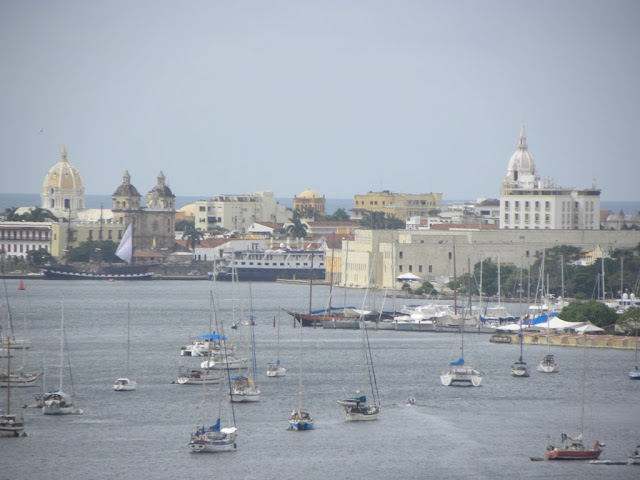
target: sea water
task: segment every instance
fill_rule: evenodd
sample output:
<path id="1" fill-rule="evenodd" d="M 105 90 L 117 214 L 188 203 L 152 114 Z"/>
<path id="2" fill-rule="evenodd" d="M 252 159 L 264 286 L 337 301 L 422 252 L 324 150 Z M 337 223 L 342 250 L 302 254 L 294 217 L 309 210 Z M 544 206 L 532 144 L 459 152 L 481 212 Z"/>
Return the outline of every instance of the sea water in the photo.
<path id="1" fill-rule="evenodd" d="M 67 389 L 71 372 L 81 415 L 45 416 L 37 409 L 25 408 L 27 438 L 0 439 L 0 479 L 64 478 L 68 479 L 159 478 L 308 479 L 549 478 L 632 478 L 638 467 L 593 465 L 586 462 L 532 462 L 529 457 L 543 457 L 548 440 L 559 443 L 561 433 L 578 433 L 583 385 L 586 393 L 584 423 L 585 444 L 607 443 L 601 459 L 624 460 L 640 439 L 640 383 L 628 380 L 634 351 L 591 349 L 586 350 L 586 384 L 582 384 L 583 350 L 575 347 L 553 348 L 561 372 L 543 375 L 534 368 L 546 353 L 546 347 L 525 345 L 524 358 L 532 370 L 530 379 L 510 377 L 510 367 L 520 354 L 518 345 L 491 344 L 487 334 L 465 334 L 464 350 L 467 363 L 486 373 L 481 387 L 441 387 L 438 374 L 460 355 L 461 336 L 449 333 L 368 331 L 382 407 L 377 422 L 347 422 L 337 400 L 357 388 L 369 388 L 363 378 L 362 330 L 294 328 L 293 320 L 283 309 L 308 311 L 310 287 L 275 283 L 238 284 L 191 281 L 103 282 L 28 280 L 25 291 L 17 291 L 18 280 L 5 280 L 15 336 L 21 336 L 26 294 L 28 337 L 32 340 L 27 359 L 30 369 L 45 368 L 45 389 L 59 386 L 60 330 L 63 303 L 68 356 L 73 368 L 64 371 L 63 389 Z M 229 327 L 247 315 L 254 314 L 260 402 L 233 405 L 239 433 L 236 452 L 199 455 L 188 450 L 189 435 L 197 426 L 215 420 L 217 388 L 174 384 L 180 365 L 197 366 L 201 359 L 181 357 L 178 350 L 192 336 L 208 332 L 210 320 L 219 322 L 238 353 L 249 356 L 248 326 Z M 287 431 L 289 413 L 299 402 L 302 349 L 303 401 L 315 418 L 315 430 L 304 432 Z M 127 303 L 131 306 L 130 376 L 139 383 L 136 392 L 114 392 L 112 383 L 126 371 Z M 364 290 L 337 290 L 332 304 L 366 305 Z M 285 377 L 267 378 L 267 364 L 277 359 L 278 331 L 281 363 L 288 369 Z M 32 402 L 32 395 L 44 387 L 14 389 L 14 404 Z M 326 306 L 328 287 L 313 289 L 313 309 Z M 415 397 L 416 405 L 406 406 L 407 397 Z M 4 388 L 0 405 L 6 404 Z"/>

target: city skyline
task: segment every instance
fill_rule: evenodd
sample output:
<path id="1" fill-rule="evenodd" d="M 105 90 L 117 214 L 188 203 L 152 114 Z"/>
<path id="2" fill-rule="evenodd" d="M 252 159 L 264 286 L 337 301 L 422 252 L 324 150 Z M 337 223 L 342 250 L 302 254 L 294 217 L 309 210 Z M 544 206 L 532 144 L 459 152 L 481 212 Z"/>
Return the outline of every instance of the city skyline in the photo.
<path id="1" fill-rule="evenodd" d="M 4 156 L 0 193 L 39 193 L 45 173 L 57 162 L 65 145 L 70 163 L 80 171 L 88 195 L 110 195 L 127 169 L 139 190 L 148 190 L 161 169 L 177 195 L 209 196 L 269 190 L 282 199 L 311 188 L 329 198 L 348 198 L 371 191 L 389 190 L 400 193 L 442 192 L 445 199 L 497 198 L 522 125 L 541 177 L 553 177 L 560 187 L 601 188 L 603 200 L 636 201 L 634 148 L 640 103 L 636 85 L 640 72 L 640 34 L 634 24 L 640 5 L 635 1 L 489 2 L 290 2 L 191 2 L 185 6 L 167 2 L 4 2 L 0 7 L 0 59 L 7 68 L 0 80 L 1 121 L 0 134 Z"/>

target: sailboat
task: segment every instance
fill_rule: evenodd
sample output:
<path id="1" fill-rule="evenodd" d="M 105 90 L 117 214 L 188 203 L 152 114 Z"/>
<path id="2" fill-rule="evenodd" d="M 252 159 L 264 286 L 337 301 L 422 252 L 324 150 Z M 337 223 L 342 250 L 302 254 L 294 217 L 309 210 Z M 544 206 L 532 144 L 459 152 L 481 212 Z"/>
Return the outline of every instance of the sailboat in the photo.
<path id="1" fill-rule="evenodd" d="M 231 401 L 234 402 L 255 402 L 259 401 L 261 391 L 256 383 L 257 379 L 257 367 L 255 351 L 255 323 L 250 324 L 250 338 L 251 360 L 251 376 L 254 378 L 244 375 L 239 375 L 232 378 L 233 382 L 230 393 Z"/>
<path id="2" fill-rule="evenodd" d="M 277 348 L 276 361 L 269 363 L 266 374 L 267 374 L 267 377 L 280 377 L 285 376 L 286 372 L 286 368 L 281 365 L 280 358 L 280 316 L 278 316 L 277 323 Z M 274 319 L 275 322 L 275 316 Z"/>
<path id="3" fill-rule="evenodd" d="M 24 305 L 23 324 L 23 339 L 16 339 L 13 330 L 11 319 L 11 313 L 9 307 L 8 297 L 7 299 L 8 317 L 8 327 L 9 333 L 6 337 L 5 341 L 2 345 L 3 356 L 12 357 L 14 356 L 13 350 L 20 347 L 22 351 L 22 364 L 19 368 L 0 372 L 0 387 L 27 387 L 34 386 L 41 372 L 37 371 L 26 371 L 26 364 L 27 350 L 30 344 L 27 333 L 27 312 L 26 291 L 23 300 Z M 6 292 L 6 282 L 5 284 L 5 294 Z"/>
<path id="4" fill-rule="evenodd" d="M 83 411 L 74 408 L 74 396 L 72 376 L 70 375 L 71 381 L 70 388 L 70 393 L 62 391 L 63 383 L 63 375 L 65 367 L 65 350 L 66 344 L 64 330 L 64 299 L 62 303 L 61 328 L 60 351 L 60 360 L 59 389 L 44 393 L 42 397 L 43 408 L 43 414 L 48 415 L 77 414 Z M 69 360 L 67 354 L 67 364 Z M 70 365 L 67 366 L 70 370 Z"/>
<path id="5" fill-rule="evenodd" d="M 523 337 L 522 322 L 522 318 L 520 315 L 519 322 L 519 326 L 518 337 L 520 345 L 520 353 L 519 360 L 514 363 L 511 368 L 511 375 L 515 377 L 530 377 L 529 369 L 526 363 L 523 359 Z M 520 307 L 522 302 L 522 266 L 520 269 L 520 279 L 519 283 L 520 287 L 519 289 L 520 293 Z"/>
<path id="6" fill-rule="evenodd" d="M 0 437 L 17 437 L 26 435 L 24 432 L 24 425 L 25 423 L 22 417 L 11 413 L 11 392 L 12 388 L 11 381 L 11 374 L 8 377 L 7 391 L 6 412 L 0 413 Z M 7 372 L 11 372 L 11 356 L 7 355 Z M 7 336 L 6 341 L 10 349 L 11 342 L 11 338 Z"/>
<path id="7" fill-rule="evenodd" d="M 226 397 L 231 391 L 226 389 L 231 378 L 227 369 L 224 381 L 219 382 L 219 387 L 217 395 L 217 419 L 215 423 L 207 427 L 206 387 L 203 383 L 203 409 L 202 407 L 203 418 L 201 427 L 196 427 L 196 430 L 190 434 L 190 440 L 188 445 L 191 451 L 195 453 L 218 452 L 231 451 L 237 448 L 237 428 L 235 422 L 235 415 L 233 402 L 226 402 Z M 226 405 L 226 409 L 227 417 L 226 421 L 228 426 L 221 428 L 221 417 L 223 405 Z M 213 293 L 211 293 L 211 300 L 212 310 L 215 316 L 215 308 L 213 305 Z M 220 324 L 219 329 L 221 337 L 224 339 L 223 328 Z M 224 340 L 222 340 L 222 345 L 223 353 L 226 353 L 224 346 Z"/>
<path id="8" fill-rule="evenodd" d="M 633 370 L 629 372 L 629 375 L 630 379 L 635 380 L 640 380 L 640 368 L 638 364 L 638 329 L 636 329 L 635 346 L 635 360 Z"/>
<path id="9" fill-rule="evenodd" d="M 559 367 L 556 361 L 554 355 L 550 351 L 550 331 L 549 324 L 550 316 L 547 319 L 547 353 L 538 365 L 537 368 L 538 371 L 544 373 L 554 373 L 559 371 Z M 543 249 L 542 263 L 540 269 L 540 278 L 544 281 L 545 249 Z M 564 296 L 564 286 L 562 286 L 563 292 L 562 296 Z M 564 262 L 562 260 L 562 270 L 564 266 Z M 564 281 L 564 274 L 562 277 L 562 284 Z"/>
<path id="10" fill-rule="evenodd" d="M 293 409 L 289 418 L 289 429 L 299 431 L 311 430 L 314 426 L 314 421 L 309 411 L 304 407 L 303 398 L 303 328 L 300 328 L 300 353 L 299 376 L 299 401 L 298 406 Z"/>
<path id="11" fill-rule="evenodd" d="M 517 377 L 530 377 L 529 369 L 526 363 L 523 359 L 523 339 L 522 326 L 522 322 L 520 319 L 520 329 L 518 335 L 520 346 L 520 356 L 518 361 L 514 362 L 511 368 L 511 375 Z"/>
<path id="12" fill-rule="evenodd" d="M 137 386 L 137 382 L 129 378 L 130 364 L 130 303 L 127 306 L 127 350 L 126 371 L 126 375 L 115 380 L 114 387 L 113 387 L 115 391 L 131 391 L 136 390 Z"/>
<path id="13" fill-rule="evenodd" d="M 54 280 L 107 280 L 111 281 L 116 280 L 150 280 L 153 276 L 153 272 L 149 272 L 149 265 L 134 265 L 132 261 L 133 259 L 133 225 L 129 224 L 119 244 L 115 253 L 118 257 L 127 262 L 127 266 L 115 265 L 103 268 L 101 261 L 97 271 L 89 271 L 79 270 L 71 265 L 58 265 L 42 268 L 45 279 Z"/>
<path id="14" fill-rule="evenodd" d="M 604 444 L 596 440 L 591 448 L 587 447 L 583 444 L 584 418 L 585 397 L 586 389 L 586 332 L 582 334 L 584 335 L 583 349 L 583 366 L 582 381 L 581 404 L 580 431 L 578 435 L 573 436 L 562 433 L 561 438 L 562 445 L 548 445 L 545 454 L 545 458 L 549 460 L 593 460 L 598 459 L 603 450 Z"/>
<path id="15" fill-rule="evenodd" d="M 363 341 L 363 349 L 364 371 L 370 386 L 372 401 L 367 401 L 366 396 L 361 396 L 359 401 L 356 400 L 355 404 L 344 406 L 347 421 L 360 421 L 377 420 L 380 410 L 379 397 L 370 346 L 366 322 L 362 321 Z"/>
<path id="16" fill-rule="evenodd" d="M 199 356 L 206 355 L 207 359 L 204 366 L 199 369 L 180 366 L 178 376 L 177 383 L 181 385 L 217 384 L 222 381 L 222 370 L 209 368 L 214 350 L 215 350 L 219 356 L 223 352 L 228 352 L 232 348 L 224 335 L 219 334 L 212 330 L 215 313 L 213 309 L 213 301 L 211 303 L 208 328 L 211 333 L 204 335 L 199 335 L 192 340 L 192 344 L 188 347 L 183 346 L 181 350 L 181 356 L 186 351 L 190 352 L 188 356 Z"/>
<path id="17" fill-rule="evenodd" d="M 460 385 L 477 387 L 481 384 L 484 374 L 470 366 L 465 364 L 464 355 L 464 342 L 465 316 L 463 312 L 461 327 L 461 347 L 460 345 L 461 354 L 459 359 L 450 363 L 450 367 L 447 371 L 443 371 L 439 377 L 443 386 L 449 386 Z M 457 280 L 456 276 L 455 245 L 453 251 L 454 281 L 454 289 L 456 288 Z M 454 304 L 454 312 L 458 305 Z M 469 292 L 471 293 L 470 285 Z"/>

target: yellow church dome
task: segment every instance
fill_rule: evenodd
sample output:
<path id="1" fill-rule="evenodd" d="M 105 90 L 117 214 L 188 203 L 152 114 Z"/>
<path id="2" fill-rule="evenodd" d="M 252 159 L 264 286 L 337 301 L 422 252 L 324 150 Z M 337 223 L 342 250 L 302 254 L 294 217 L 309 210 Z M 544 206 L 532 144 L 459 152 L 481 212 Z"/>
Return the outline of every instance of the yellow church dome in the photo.
<path id="1" fill-rule="evenodd" d="M 66 149 L 64 146 L 61 151 L 61 160 L 53 166 L 48 172 L 45 177 L 43 185 L 43 190 L 48 190 L 52 188 L 56 190 L 67 191 L 76 191 L 83 188 L 83 183 L 80 175 L 77 169 L 76 169 L 68 163 Z"/>
<path id="2" fill-rule="evenodd" d="M 315 199 L 313 198 L 322 198 L 322 196 L 316 192 L 312 190 L 306 190 L 299 194 L 297 198 Z"/>

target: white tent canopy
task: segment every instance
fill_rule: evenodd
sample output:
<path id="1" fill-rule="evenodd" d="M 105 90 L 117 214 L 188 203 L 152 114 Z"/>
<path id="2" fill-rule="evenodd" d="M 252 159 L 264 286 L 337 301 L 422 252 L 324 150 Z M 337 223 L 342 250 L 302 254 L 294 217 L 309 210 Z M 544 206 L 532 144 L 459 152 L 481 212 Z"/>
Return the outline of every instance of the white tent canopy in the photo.
<path id="1" fill-rule="evenodd" d="M 396 278 L 399 281 L 421 281 L 421 278 L 411 273 L 406 273 L 401 275 Z"/>
<path id="2" fill-rule="evenodd" d="M 579 326 L 584 325 L 584 322 L 568 322 L 561 319 L 557 317 L 551 317 L 544 323 L 534 325 L 539 328 L 559 330 L 562 329 L 574 329 Z"/>
<path id="3" fill-rule="evenodd" d="M 575 328 L 574 330 L 579 333 L 598 332 L 602 332 L 605 330 L 599 327 L 598 327 L 590 322 L 587 322 L 580 326 Z"/>

